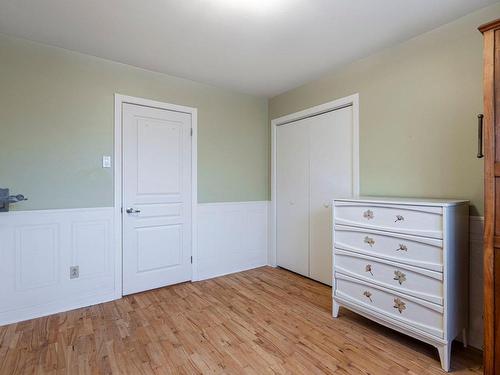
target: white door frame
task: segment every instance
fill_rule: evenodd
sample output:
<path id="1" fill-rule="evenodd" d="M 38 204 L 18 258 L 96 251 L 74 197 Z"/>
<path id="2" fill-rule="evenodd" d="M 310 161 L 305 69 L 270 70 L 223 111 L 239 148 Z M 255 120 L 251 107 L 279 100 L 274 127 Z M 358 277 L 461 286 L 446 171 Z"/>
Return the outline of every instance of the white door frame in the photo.
<path id="1" fill-rule="evenodd" d="M 121 298 L 123 293 L 122 281 L 123 271 L 122 265 L 123 247 L 122 199 L 123 190 L 122 177 L 122 104 L 125 103 L 190 114 L 192 123 L 191 152 L 191 192 L 192 200 L 191 205 L 192 245 L 191 254 L 193 258 L 192 267 L 192 281 L 198 280 L 198 270 L 197 265 L 198 261 L 197 246 L 197 140 L 197 109 L 190 107 L 166 103 L 142 98 L 123 95 L 119 94 L 115 94 L 114 123 L 114 209 L 115 231 L 115 281 L 117 298 Z"/>
<path id="2" fill-rule="evenodd" d="M 271 216 L 270 225 L 271 234 L 270 243 L 269 264 L 275 268 L 277 265 L 277 238 L 276 234 L 277 220 L 276 198 L 277 199 L 276 183 L 277 173 L 276 166 L 277 151 L 276 147 L 277 137 L 277 127 L 289 123 L 349 106 L 352 106 L 353 114 L 353 129 L 352 127 L 353 143 L 352 147 L 353 153 L 353 189 L 355 195 L 359 195 L 359 94 L 357 93 L 352 95 L 329 102 L 275 119 L 271 121 L 271 182 Z"/>

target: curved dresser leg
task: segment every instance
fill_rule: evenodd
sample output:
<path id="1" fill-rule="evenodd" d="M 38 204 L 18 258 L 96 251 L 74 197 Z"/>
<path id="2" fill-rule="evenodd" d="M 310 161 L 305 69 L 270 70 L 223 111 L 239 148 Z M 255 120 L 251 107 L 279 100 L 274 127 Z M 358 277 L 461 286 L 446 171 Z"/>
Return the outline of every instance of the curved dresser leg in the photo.
<path id="1" fill-rule="evenodd" d="M 441 366 L 444 371 L 448 372 L 450 371 L 451 353 L 451 343 L 445 345 L 436 347 L 438 350 L 441 363 Z"/>
<path id="2" fill-rule="evenodd" d="M 339 309 L 340 307 L 338 303 L 337 304 L 333 298 L 332 303 L 332 316 L 335 318 L 337 318 L 339 314 Z"/>

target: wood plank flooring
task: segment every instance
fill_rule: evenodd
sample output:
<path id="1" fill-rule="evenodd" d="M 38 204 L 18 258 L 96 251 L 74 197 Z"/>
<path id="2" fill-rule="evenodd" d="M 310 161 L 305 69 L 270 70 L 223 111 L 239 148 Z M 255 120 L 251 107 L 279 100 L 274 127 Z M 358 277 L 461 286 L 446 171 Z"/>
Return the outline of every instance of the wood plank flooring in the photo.
<path id="1" fill-rule="evenodd" d="M 337 320 L 331 318 L 331 288 L 283 270 L 265 267 L 201 282 L 186 283 L 129 296 L 116 301 L 11 325 L 0 327 L 0 374 L 155 374 L 416 374 L 442 374 L 436 350 L 432 347 L 371 322 L 344 309 Z M 456 374 L 482 373 L 481 352 L 456 344 L 453 349 L 452 369 Z"/>

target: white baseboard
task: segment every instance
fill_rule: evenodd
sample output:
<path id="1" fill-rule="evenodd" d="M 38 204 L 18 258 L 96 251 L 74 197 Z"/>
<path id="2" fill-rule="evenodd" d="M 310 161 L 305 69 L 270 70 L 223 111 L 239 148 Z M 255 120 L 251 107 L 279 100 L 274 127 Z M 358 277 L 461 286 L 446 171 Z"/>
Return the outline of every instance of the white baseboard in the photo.
<path id="1" fill-rule="evenodd" d="M 268 217 L 269 201 L 258 201 L 254 202 L 235 202 L 198 204 L 198 256 L 197 265 L 198 279 L 201 280 L 267 265 L 268 261 L 268 238 L 269 234 L 268 223 Z"/>
<path id="2" fill-rule="evenodd" d="M 15 211 L 0 214 L 0 295 L 0 325 L 16 322 L 115 299 L 122 296 L 116 285 L 113 213 L 112 207 L 61 210 Z M 70 279 L 70 266 L 79 266 L 79 278 Z"/>
<path id="3" fill-rule="evenodd" d="M 0 326 L 23 321 L 42 317 L 50 315 L 90 306 L 115 300 L 121 298 L 114 293 L 101 294 L 92 293 L 88 296 L 65 299 L 60 299 L 44 304 L 5 312 L 0 314 Z"/>

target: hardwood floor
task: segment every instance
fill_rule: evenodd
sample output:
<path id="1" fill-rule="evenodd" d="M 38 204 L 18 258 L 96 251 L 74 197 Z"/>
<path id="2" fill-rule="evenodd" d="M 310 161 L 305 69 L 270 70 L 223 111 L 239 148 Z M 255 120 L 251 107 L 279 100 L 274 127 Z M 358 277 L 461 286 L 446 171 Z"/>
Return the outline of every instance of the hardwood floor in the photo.
<path id="1" fill-rule="evenodd" d="M 331 288 L 283 270 L 265 267 L 202 282 L 186 283 L 129 296 L 116 301 L 11 325 L 0 327 L 0 374 L 202 374 L 282 374 L 442 374 L 436 350 L 432 347 L 371 322 L 342 308 L 338 320 L 331 318 Z M 452 369 L 456 374 L 482 373 L 481 352 L 456 344 L 453 349 Z"/>

